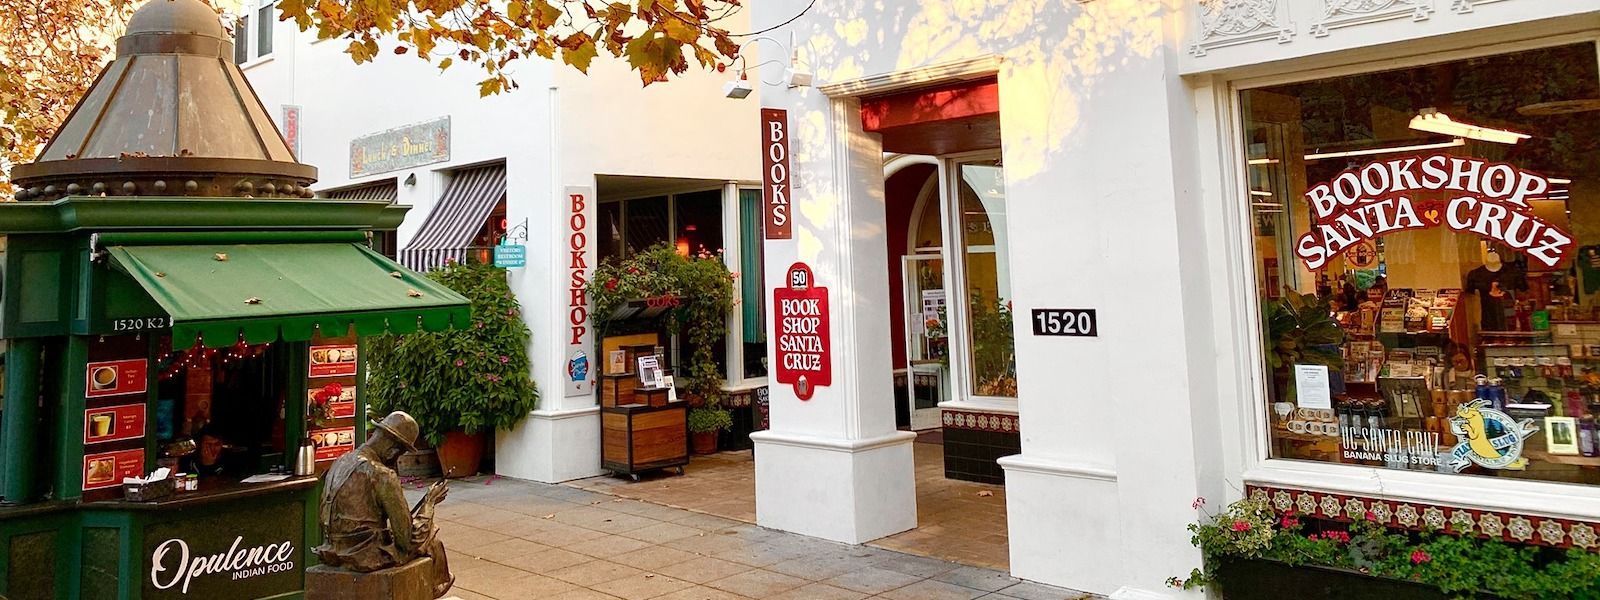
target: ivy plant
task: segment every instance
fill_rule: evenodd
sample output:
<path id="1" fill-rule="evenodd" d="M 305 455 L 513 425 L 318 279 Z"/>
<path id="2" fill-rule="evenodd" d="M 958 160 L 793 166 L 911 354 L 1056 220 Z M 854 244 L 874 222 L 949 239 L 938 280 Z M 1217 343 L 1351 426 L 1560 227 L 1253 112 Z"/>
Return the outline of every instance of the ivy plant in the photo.
<path id="1" fill-rule="evenodd" d="M 427 275 L 470 300 L 471 322 L 465 329 L 383 336 L 370 340 L 367 399 L 379 414 L 401 409 L 415 417 L 425 438 L 432 444 L 439 445 L 447 431 L 458 430 L 470 434 L 493 429 L 509 429 L 536 407 L 540 395 L 529 375 L 529 331 L 520 316 L 520 306 L 506 281 L 506 271 L 491 265 L 452 263 Z"/>

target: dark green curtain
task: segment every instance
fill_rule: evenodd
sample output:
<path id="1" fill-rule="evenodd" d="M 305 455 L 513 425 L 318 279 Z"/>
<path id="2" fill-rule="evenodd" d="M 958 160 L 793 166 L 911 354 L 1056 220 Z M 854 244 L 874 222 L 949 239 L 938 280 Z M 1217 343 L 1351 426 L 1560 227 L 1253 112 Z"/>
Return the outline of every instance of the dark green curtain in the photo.
<path id="1" fill-rule="evenodd" d="M 765 300 L 762 295 L 764 278 L 763 273 L 763 244 L 762 195 L 759 189 L 742 189 L 739 193 L 740 239 L 740 278 L 741 304 L 743 323 L 743 342 L 748 343 L 765 343 Z"/>

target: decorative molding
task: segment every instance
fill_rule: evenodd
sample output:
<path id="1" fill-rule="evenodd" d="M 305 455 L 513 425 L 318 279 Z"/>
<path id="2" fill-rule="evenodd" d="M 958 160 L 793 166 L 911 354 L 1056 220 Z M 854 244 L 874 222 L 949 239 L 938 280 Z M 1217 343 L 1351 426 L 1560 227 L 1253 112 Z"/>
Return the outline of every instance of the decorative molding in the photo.
<path id="1" fill-rule="evenodd" d="M 1413 22 L 1427 20 L 1435 9 L 1433 0 L 1323 0 L 1324 9 L 1321 19 L 1310 27 L 1310 34 L 1314 37 L 1326 37 L 1332 29 L 1410 17 Z"/>
<path id="2" fill-rule="evenodd" d="M 867 439 L 846 439 L 791 433 L 781 433 L 768 430 L 751 432 L 750 437 L 758 446 L 763 444 L 780 445 L 806 449 L 819 450 L 846 453 L 859 453 L 899 445 L 906 445 L 914 442 L 918 434 L 908 431 L 895 431 L 885 435 Z"/>
<path id="3" fill-rule="evenodd" d="M 1308 490 L 1248 485 L 1245 491 L 1250 498 L 1269 502 L 1274 510 L 1338 521 L 1369 519 L 1388 527 L 1412 530 L 1432 529 L 1456 535 L 1468 535 L 1511 542 L 1563 548 L 1575 547 L 1593 551 L 1600 550 L 1600 523 L 1569 519 L 1458 507 L 1427 502 L 1391 500 Z"/>
<path id="4" fill-rule="evenodd" d="M 1287 3 L 1283 0 L 1199 0 L 1200 40 L 1190 46 L 1189 52 L 1196 57 L 1204 56 L 1213 49 L 1273 39 L 1282 44 L 1292 41 L 1294 34 L 1293 24 L 1289 17 Z"/>
<path id="5" fill-rule="evenodd" d="M 966 59 L 855 79 L 819 85 L 815 88 L 826 96 L 833 98 L 887 93 L 934 84 L 976 79 L 996 75 L 1003 60 L 999 55 L 985 55 Z"/>
<path id="6" fill-rule="evenodd" d="M 942 412 L 942 423 L 945 428 L 1012 434 L 1020 434 L 1020 426 L 1018 416 L 1010 414 L 961 411 L 945 409 Z"/>
<path id="7" fill-rule="evenodd" d="M 1023 454 L 1000 457 L 996 462 L 1008 472 L 1017 472 L 1116 483 L 1118 476 L 1116 470 L 1107 466 L 1084 463 L 1066 462 L 1055 460 L 1043 460 Z"/>
<path id="8" fill-rule="evenodd" d="M 1476 6 L 1504 1 L 1502 0 L 1452 0 L 1451 10 L 1458 14 L 1465 14 L 1472 13 Z"/>

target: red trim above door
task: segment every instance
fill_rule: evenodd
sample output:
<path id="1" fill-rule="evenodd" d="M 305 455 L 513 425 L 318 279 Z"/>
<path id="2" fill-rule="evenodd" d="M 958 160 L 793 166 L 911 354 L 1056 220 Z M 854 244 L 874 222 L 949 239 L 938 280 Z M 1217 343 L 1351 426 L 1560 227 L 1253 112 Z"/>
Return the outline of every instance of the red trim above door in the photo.
<path id="1" fill-rule="evenodd" d="M 935 155 L 1000 147 L 998 82 L 993 77 L 977 80 L 863 99 L 861 106 L 861 115 L 864 131 L 882 134 L 884 150 L 889 152 Z"/>

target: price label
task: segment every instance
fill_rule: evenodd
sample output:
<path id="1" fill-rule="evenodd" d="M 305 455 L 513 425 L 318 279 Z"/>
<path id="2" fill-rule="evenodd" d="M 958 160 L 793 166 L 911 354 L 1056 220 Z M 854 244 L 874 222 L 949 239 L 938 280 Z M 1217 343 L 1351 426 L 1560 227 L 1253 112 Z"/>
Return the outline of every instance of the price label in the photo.
<path id="1" fill-rule="evenodd" d="M 1033 335 L 1042 336 L 1099 337 L 1096 309 L 1032 309 Z"/>

